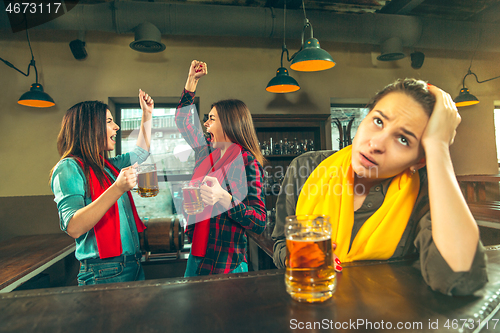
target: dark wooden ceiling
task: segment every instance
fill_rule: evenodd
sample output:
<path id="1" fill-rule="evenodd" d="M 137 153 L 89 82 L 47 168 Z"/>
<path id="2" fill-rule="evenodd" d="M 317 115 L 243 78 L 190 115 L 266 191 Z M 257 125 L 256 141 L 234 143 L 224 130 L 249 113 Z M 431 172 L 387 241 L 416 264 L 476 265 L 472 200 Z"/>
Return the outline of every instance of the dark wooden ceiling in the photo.
<path id="1" fill-rule="evenodd" d="M 390 1 L 372 0 L 304 0 L 306 10 L 317 10 L 337 12 L 356 13 L 379 13 L 401 15 L 407 15 L 447 20 L 462 21 L 495 22 L 500 19 L 500 0 L 394 0 Z M 238 6 L 283 8 L 285 0 L 140 0 L 138 1 L 157 2 L 169 2 L 173 3 L 177 2 L 199 4 L 204 4 Z M 302 8 L 302 0 L 286 0 L 287 9 L 298 9 Z M 80 0 L 79 3 L 84 4 L 89 4 L 105 2 L 114 0 Z"/>

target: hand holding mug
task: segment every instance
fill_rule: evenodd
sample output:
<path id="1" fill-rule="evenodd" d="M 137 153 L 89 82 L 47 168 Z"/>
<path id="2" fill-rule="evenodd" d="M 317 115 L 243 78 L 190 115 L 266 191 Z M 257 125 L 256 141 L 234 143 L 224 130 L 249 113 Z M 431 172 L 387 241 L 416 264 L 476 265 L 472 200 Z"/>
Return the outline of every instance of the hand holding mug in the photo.
<path id="1" fill-rule="evenodd" d="M 200 191 L 200 181 L 196 180 L 191 180 L 193 181 L 182 183 L 183 201 L 183 208 L 187 215 L 195 215 L 203 212 L 204 204 L 201 198 Z"/>
<path id="2" fill-rule="evenodd" d="M 114 184 L 123 192 L 126 192 L 132 189 L 137 183 L 137 170 L 136 172 L 137 163 L 132 166 L 131 166 L 121 169 L 119 174 Z"/>
<path id="3" fill-rule="evenodd" d="M 209 176 L 207 176 L 203 179 L 203 183 L 200 187 L 201 196 L 203 201 L 206 205 L 210 205 L 212 206 L 219 202 L 227 192 L 227 191 L 222 188 L 217 178 Z"/>

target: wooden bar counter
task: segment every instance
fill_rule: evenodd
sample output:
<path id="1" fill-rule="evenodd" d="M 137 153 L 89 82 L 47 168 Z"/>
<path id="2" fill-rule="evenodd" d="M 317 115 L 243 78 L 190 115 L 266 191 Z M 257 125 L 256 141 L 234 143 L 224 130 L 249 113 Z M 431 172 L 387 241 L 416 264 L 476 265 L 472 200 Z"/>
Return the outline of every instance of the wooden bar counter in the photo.
<path id="1" fill-rule="evenodd" d="M 55 263 L 60 260 L 75 252 L 75 240 L 64 233 L 57 234 L 47 234 L 24 236 L 16 237 L 4 242 L 0 243 L 0 293 L 9 292 Z"/>
<path id="2" fill-rule="evenodd" d="M 500 304 L 500 246 L 488 247 L 489 267 L 489 283 L 473 296 L 451 297 L 433 291 L 425 284 L 414 261 L 406 260 L 387 262 L 360 262 L 347 265 L 339 276 L 337 290 L 332 299 L 320 304 L 305 304 L 294 301 L 285 291 L 284 270 L 271 270 L 220 276 L 150 280 L 138 282 L 81 287 L 70 287 L 13 292 L 0 295 L 0 332 L 7 332 L 131 332 L 229 332 L 352 331 L 367 332 L 371 331 L 444 332 L 500 332 L 499 314 Z M 466 319 L 472 319 L 470 323 L 464 324 Z"/>

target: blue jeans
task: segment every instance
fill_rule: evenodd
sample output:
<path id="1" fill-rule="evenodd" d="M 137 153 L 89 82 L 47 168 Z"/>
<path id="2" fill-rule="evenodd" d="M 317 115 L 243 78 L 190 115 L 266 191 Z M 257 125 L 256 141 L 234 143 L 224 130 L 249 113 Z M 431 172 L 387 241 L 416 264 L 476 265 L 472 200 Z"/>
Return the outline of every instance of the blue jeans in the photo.
<path id="1" fill-rule="evenodd" d="M 82 261 L 77 279 L 79 287 L 80 286 L 113 283 L 145 280 L 144 272 L 139 259 L 129 261 L 117 262 L 110 262 L 105 260 L 107 259 L 99 260 L 93 259 L 91 264 L 84 260 Z"/>
<path id="2" fill-rule="evenodd" d="M 200 257 L 194 256 L 190 253 L 188 259 L 185 273 L 184 277 L 188 277 L 199 276 L 196 272 L 200 263 L 204 257 Z M 230 271 L 230 274 L 235 273 L 249 272 L 248 271 L 248 266 L 246 262 L 241 262 L 234 270 Z"/>

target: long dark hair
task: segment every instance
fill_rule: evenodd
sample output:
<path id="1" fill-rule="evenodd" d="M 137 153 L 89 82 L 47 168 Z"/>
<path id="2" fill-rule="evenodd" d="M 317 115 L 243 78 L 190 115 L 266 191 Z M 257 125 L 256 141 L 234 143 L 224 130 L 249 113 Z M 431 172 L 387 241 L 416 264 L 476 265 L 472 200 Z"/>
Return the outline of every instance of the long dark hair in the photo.
<path id="1" fill-rule="evenodd" d="M 252 154 L 263 167 L 265 160 L 260 150 L 260 149 L 251 114 L 245 103 L 240 100 L 232 99 L 222 100 L 212 104 L 211 108 L 215 107 L 224 133 L 231 141 L 239 144 L 252 153 Z"/>
<path id="2" fill-rule="evenodd" d="M 429 91 L 427 82 L 422 80 L 418 80 L 413 78 L 407 78 L 403 79 L 399 79 L 392 83 L 388 85 L 378 92 L 371 100 L 366 107 L 371 111 L 378 102 L 379 101 L 388 94 L 392 92 L 401 92 L 411 97 L 422 106 L 424 111 L 428 114 L 429 118 L 432 113 L 436 100 L 434 95 Z"/>
<path id="3" fill-rule="evenodd" d="M 106 117 L 108 108 L 107 104 L 97 101 L 87 101 L 76 104 L 67 111 L 63 118 L 60 131 L 57 140 L 57 147 L 61 160 L 68 157 L 73 157 L 83 162 L 83 170 L 90 190 L 89 177 L 90 173 L 89 168 L 92 168 L 101 185 L 109 182 L 104 169 L 104 158 L 108 158 L 108 153 L 105 149 L 107 140 Z M 55 167 L 51 171 L 50 175 L 51 177 Z"/>

